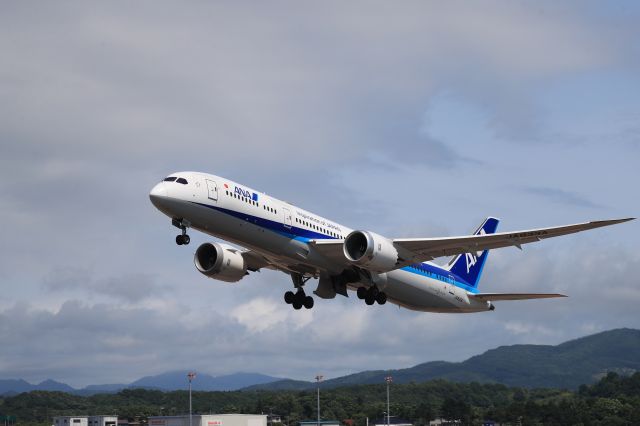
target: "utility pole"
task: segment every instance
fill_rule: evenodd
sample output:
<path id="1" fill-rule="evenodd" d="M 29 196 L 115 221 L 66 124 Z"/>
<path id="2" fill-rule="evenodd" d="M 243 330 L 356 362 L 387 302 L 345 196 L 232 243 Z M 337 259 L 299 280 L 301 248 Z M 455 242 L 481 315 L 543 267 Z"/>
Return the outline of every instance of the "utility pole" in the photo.
<path id="1" fill-rule="evenodd" d="M 392 376 L 386 376 L 385 379 L 387 386 L 387 390 L 386 388 L 387 394 L 387 426 L 390 426 L 390 407 L 389 390 L 389 386 L 393 379 Z"/>
<path id="2" fill-rule="evenodd" d="M 315 378 L 317 382 L 317 426 L 320 426 L 320 383 L 323 378 L 323 376 L 318 374 Z"/>
<path id="3" fill-rule="evenodd" d="M 190 372 L 187 374 L 189 385 L 189 426 L 192 426 L 192 380 L 196 377 L 196 373 L 194 372 Z"/>

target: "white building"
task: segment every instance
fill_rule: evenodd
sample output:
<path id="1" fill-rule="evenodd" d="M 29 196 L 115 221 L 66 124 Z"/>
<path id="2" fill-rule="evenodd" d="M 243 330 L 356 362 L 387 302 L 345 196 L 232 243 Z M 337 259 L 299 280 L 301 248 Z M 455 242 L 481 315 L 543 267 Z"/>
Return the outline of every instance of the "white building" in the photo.
<path id="1" fill-rule="evenodd" d="M 88 426 L 88 416 L 57 416 L 53 418 L 53 426 Z"/>
<path id="2" fill-rule="evenodd" d="M 117 416 L 58 416 L 53 418 L 53 426 L 117 426 L 118 418 Z"/>
<path id="3" fill-rule="evenodd" d="M 117 426 L 118 420 L 118 416 L 90 416 L 88 419 L 88 426 Z"/>
<path id="4" fill-rule="evenodd" d="M 206 415 L 194 414 L 192 417 L 192 426 L 267 426 L 267 415 L 236 414 L 214 414 Z M 184 415 L 180 416 L 150 416 L 148 419 L 148 426 L 189 426 L 189 415 Z"/>

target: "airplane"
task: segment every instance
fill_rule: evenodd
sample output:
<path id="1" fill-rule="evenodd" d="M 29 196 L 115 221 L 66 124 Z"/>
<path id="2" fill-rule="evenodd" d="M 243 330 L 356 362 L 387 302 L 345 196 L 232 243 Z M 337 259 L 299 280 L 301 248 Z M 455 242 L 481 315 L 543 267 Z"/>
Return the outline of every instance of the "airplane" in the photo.
<path id="1" fill-rule="evenodd" d="M 195 268 L 207 277 L 226 282 L 238 282 L 250 273 L 265 269 L 279 270 L 290 275 L 295 289 L 284 294 L 285 302 L 297 310 L 314 308 L 314 298 L 305 292 L 305 284 L 311 279 L 319 279 L 314 295 L 324 299 L 334 299 L 338 294 L 348 297 L 348 290 L 352 291 L 368 305 L 391 303 L 415 311 L 446 313 L 469 313 L 495 310 L 494 302 L 503 301 L 566 297 L 562 294 L 528 293 L 480 293 L 478 286 L 489 250 L 512 246 L 516 247 L 554 237 L 629 221 L 635 218 L 595 221 L 563 226 L 497 233 L 499 218 L 487 217 L 472 235 L 432 238 L 388 238 L 368 230 L 354 230 L 301 208 L 225 178 L 200 172 L 179 172 L 171 174 L 153 187 L 149 195 L 153 205 L 171 219 L 172 225 L 182 230 L 175 240 L 178 245 L 186 245 L 190 243 L 189 227 L 244 248 L 240 249 L 225 243 L 205 242 L 197 248 L 194 257 Z M 445 266 L 439 266 L 431 261 L 444 256 L 454 256 Z"/>

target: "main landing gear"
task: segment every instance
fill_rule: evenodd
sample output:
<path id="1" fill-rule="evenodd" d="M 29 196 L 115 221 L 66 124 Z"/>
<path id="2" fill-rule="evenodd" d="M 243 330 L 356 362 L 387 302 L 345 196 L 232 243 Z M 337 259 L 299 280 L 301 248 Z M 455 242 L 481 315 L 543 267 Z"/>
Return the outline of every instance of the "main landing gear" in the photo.
<path id="1" fill-rule="evenodd" d="M 299 288 L 295 294 L 293 291 L 287 291 L 284 296 L 285 303 L 292 305 L 294 309 L 299 310 L 304 306 L 307 310 L 313 308 L 314 304 L 314 299 L 306 294 L 302 288 Z"/>
<path id="2" fill-rule="evenodd" d="M 187 220 L 183 219 L 177 219 L 173 218 L 172 221 L 172 225 L 180 229 L 181 229 L 181 234 L 177 235 L 175 240 L 177 245 L 188 245 L 190 242 L 190 238 L 188 234 L 187 235 L 187 230 L 190 224 Z"/>
<path id="3" fill-rule="evenodd" d="M 364 300 L 367 305 L 372 305 L 377 302 L 380 305 L 384 305 L 388 299 L 385 292 L 379 290 L 376 286 L 373 286 L 369 288 L 362 287 L 358 287 L 357 292 L 357 296 L 359 299 Z"/>
<path id="4" fill-rule="evenodd" d="M 294 285 L 297 289 L 295 293 L 292 291 L 287 291 L 284 295 L 284 299 L 286 303 L 292 305 L 294 309 L 299 310 L 304 306 L 307 309 L 311 309 L 314 305 L 314 301 L 313 297 L 307 295 L 302 287 L 311 277 L 306 277 L 306 278 L 299 274 L 291 274 Z"/>

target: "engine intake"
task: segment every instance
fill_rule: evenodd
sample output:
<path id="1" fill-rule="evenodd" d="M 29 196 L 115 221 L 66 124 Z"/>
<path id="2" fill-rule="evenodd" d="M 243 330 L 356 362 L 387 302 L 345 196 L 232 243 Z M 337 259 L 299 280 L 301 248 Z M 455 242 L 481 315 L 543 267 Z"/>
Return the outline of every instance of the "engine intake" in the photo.
<path id="1" fill-rule="evenodd" d="M 227 282 L 236 282 L 243 278 L 247 273 L 247 266 L 242 254 L 228 246 L 217 243 L 204 243 L 198 247 L 194 256 L 194 262 L 198 271 L 210 278 Z"/>
<path id="2" fill-rule="evenodd" d="M 398 262 L 398 252 L 391 240 L 369 231 L 361 231 L 357 230 L 352 232 L 346 237 L 343 248 L 345 257 L 354 264 L 375 272 L 387 272 L 393 270 Z"/>

